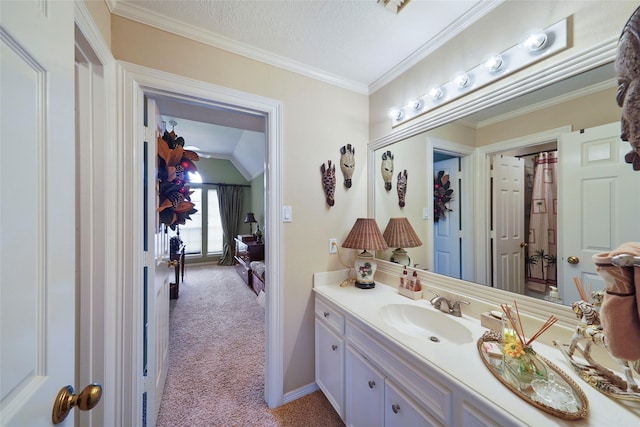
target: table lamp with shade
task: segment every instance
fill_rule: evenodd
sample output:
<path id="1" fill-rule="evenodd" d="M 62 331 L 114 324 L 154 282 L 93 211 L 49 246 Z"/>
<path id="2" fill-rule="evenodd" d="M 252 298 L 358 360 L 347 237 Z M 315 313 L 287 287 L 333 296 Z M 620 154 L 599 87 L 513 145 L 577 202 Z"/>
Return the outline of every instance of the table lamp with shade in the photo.
<path id="1" fill-rule="evenodd" d="M 422 243 L 406 217 L 399 217 L 397 218 L 390 218 L 383 234 L 385 240 L 389 247 L 395 247 L 395 248 L 389 261 L 401 264 L 401 265 L 410 266 L 411 260 L 404 248 L 409 248 L 421 246 Z"/>
<path id="2" fill-rule="evenodd" d="M 250 234 L 253 235 L 252 228 L 252 223 L 257 223 L 256 219 L 255 218 L 254 213 L 250 212 L 248 212 L 245 217 L 244 222 L 245 223 L 249 223 L 250 229 Z"/>
<path id="3" fill-rule="evenodd" d="M 388 249 L 388 245 L 384 239 L 377 224 L 373 218 L 358 218 L 341 246 L 345 248 L 358 249 L 363 250 L 355 260 L 354 265 L 356 272 L 355 286 L 362 289 L 369 289 L 375 287 L 374 276 L 377 266 L 372 253 L 367 250 L 375 251 Z"/>

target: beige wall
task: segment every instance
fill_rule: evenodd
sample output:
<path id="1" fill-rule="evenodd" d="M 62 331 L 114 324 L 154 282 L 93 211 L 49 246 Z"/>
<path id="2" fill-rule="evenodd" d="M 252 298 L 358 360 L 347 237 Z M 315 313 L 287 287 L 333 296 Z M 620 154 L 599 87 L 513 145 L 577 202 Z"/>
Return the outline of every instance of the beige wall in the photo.
<path id="1" fill-rule="evenodd" d="M 637 1 L 507 1 L 440 48 L 427 58 L 370 96 L 370 136 L 375 140 L 390 133 L 392 129 L 387 114 L 390 108 L 404 104 L 407 100 L 426 92 L 430 86 L 443 83 L 449 80 L 452 74 L 460 69 L 467 70 L 481 62 L 484 56 L 491 52 L 499 52 L 517 43 L 523 34 L 533 26 L 543 28 L 570 16 L 570 44 L 569 48 L 526 69 L 516 73 L 451 103 L 451 105 L 461 105 L 467 102 L 467 98 L 475 98 L 515 80 L 524 74 L 532 73 L 551 64 L 561 63 L 565 59 L 605 41 L 618 37 L 624 24 L 638 5 Z M 414 120 L 396 128 L 402 129 L 412 125 Z M 437 109 L 426 114 L 422 118 L 439 113 Z"/>
<path id="2" fill-rule="evenodd" d="M 620 121 L 620 109 L 616 103 L 616 86 L 608 89 L 576 99 L 555 105 L 549 108 L 480 128 L 476 132 L 476 146 L 481 146 L 541 132 L 552 129 L 570 125 L 573 131 Z"/>
<path id="3" fill-rule="evenodd" d="M 112 16 L 111 39 L 113 55 L 117 59 L 281 101 L 283 106 L 283 155 L 282 170 L 273 172 L 281 175 L 283 183 L 283 203 L 293 207 L 293 221 L 283 226 L 284 279 L 283 288 L 284 314 L 284 393 L 290 392 L 314 382 L 314 319 L 312 285 L 312 273 L 342 268 L 338 258 L 328 254 L 328 238 L 335 237 L 340 241 L 345 237 L 357 217 L 366 215 L 367 184 L 366 179 L 366 147 L 368 140 L 368 100 L 365 96 L 252 60 L 116 16 Z M 348 142 L 356 148 L 356 166 L 352 188 L 347 191 L 342 184 L 339 167 L 337 173 L 336 204 L 331 209 L 327 207 L 321 183 L 320 165 L 328 160 L 338 163 L 340 147 Z M 344 250 L 345 255 L 351 259 L 353 251 Z"/>
<path id="4" fill-rule="evenodd" d="M 108 8 L 104 0 L 84 0 L 84 3 L 104 40 L 109 47 L 111 46 L 111 16 Z"/>

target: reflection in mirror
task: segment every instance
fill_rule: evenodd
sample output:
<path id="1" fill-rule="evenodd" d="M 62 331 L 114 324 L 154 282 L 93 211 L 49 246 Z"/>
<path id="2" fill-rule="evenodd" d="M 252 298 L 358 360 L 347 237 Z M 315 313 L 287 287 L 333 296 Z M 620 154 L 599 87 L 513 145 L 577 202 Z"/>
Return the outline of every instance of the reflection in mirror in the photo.
<path id="1" fill-rule="evenodd" d="M 382 226 L 392 217 L 406 217 L 424 243 L 422 247 L 406 250 L 417 268 L 568 305 L 579 298 L 572 284 L 574 276 L 592 285 L 594 290 L 603 288 L 590 259 L 593 254 L 625 242 L 624 229 L 637 229 L 634 218 L 640 217 L 640 206 L 619 189 L 639 188 L 640 174 L 618 175 L 617 169 L 632 170 L 627 166 L 618 168 L 629 145 L 619 140 L 620 110 L 615 102 L 616 82 L 612 64 L 605 65 L 491 108 L 476 112 L 464 118 L 377 149 L 374 154 L 376 171 L 381 167 L 382 153 L 392 150 L 396 170 L 407 170 L 410 177 L 406 192 L 406 206 L 401 208 L 378 174 L 373 187 L 375 217 Z M 449 175 L 454 195 L 442 217 L 434 221 L 434 179 L 440 170 Z M 538 189 L 537 181 L 542 185 L 554 184 L 554 195 Z M 391 251 L 377 252 L 382 260 L 390 260 Z M 572 265 L 567 259 L 582 261 Z"/>

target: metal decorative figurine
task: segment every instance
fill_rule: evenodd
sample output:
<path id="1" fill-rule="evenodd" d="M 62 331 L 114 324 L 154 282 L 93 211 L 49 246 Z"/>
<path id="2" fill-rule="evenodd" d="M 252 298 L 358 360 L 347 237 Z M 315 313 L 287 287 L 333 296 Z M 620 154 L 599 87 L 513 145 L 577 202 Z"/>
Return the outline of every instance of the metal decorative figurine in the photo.
<path id="1" fill-rule="evenodd" d="M 324 189 L 327 204 L 330 206 L 334 206 L 335 202 L 334 196 L 336 183 L 335 172 L 335 165 L 331 166 L 333 165 L 330 159 L 327 166 L 323 163 L 321 167 L 323 189 Z"/>
<path id="2" fill-rule="evenodd" d="M 632 150 L 625 155 L 625 161 L 631 165 L 635 171 L 640 171 L 640 6 L 632 15 L 623 29 L 620 37 L 615 65 L 618 80 L 617 103 L 622 108 L 621 139 L 630 143 Z"/>
<path id="3" fill-rule="evenodd" d="M 345 146 L 341 147 L 340 151 L 341 155 L 340 160 L 340 167 L 344 177 L 344 186 L 347 188 L 351 188 L 352 184 L 352 176 L 354 172 L 355 166 L 355 148 L 350 145 L 352 144 L 348 144 Z"/>
<path id="4" fill-rule="evenodd" d="M 392 187 L 392 182 L 394 170 L 394 157 L 391 151 L 387 151 L 382 154 L 381 172 L 385 185 L 385 190 L 390 191 Z"/>
<path id="5" fill-rule="evenodd" d="M 585 293 L 579 280 L 574 279 L 583 300 L 574 302 L 571 306 L 576 316 L 580 319 L 572 336 L 570 344 L 561 344 L 555 341 L 553 342 L 560 350 L 569 364 L 582 379 L 602 393 L 613 398 L 640 402 L 640 389 L 633 377 L 633 371 L 639 372 L 640 366 L 640 360 L 631 361 L 616 356 L 611 351 L 608 340 L 602 325 L 600 312 L 605 296 L 605 291 L 598 291 L 591 293 L 591 303 Z M 605 348 L 622 369 L 625 380 L 595 360 L 591 354 L 591 348 L 593 344 Z M 584 361 L 575 357 L 576 350 L 583 357 Z M 619 335 L 623 335 L 626 331 L 620 331 Z M 579 344 L 584 341 L 583 347 Z"/>
<path id="6" fill-rule="evenodd" d="M 408 177 L 406 169 L 398 174 L 397 183 L 397 190 L 399 201 L 399 206 L 404 208 L 405 204 L 405 200 L 407 187 L 407 181 Z"/>

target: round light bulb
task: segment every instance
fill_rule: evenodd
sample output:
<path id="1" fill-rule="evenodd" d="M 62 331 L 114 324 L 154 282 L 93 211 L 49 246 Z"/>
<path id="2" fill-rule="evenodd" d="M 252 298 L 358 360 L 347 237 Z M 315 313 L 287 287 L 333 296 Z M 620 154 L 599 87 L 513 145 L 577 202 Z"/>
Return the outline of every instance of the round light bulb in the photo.
<path id="1" fill-rule="evenodd" d="M 485 68 L 491 72 L 495 72 L 501 69 L 504 63 L 503 57 L 502 56 L 498 54 L 493 54 L 495 55 L 490 55 L 484 62 L 484 64 Z"/>
<path id="2" fill-rule="evenodd" d="M 547 34 L 542 30 L 532 30 L 525 35 L 521 44 L 528 50 L 531 52 L 542 50 L 545 46 L 548 39 Z"/>
<path id="3" fill-rule="evenodd" d="M 408 103 L 409 108 L 410 108 L 415 111 L 418 111 L 422 109 L 423 105 L 423 103 L 421 99 L 417 98 L 412 100 Z"/>
<path id="4" fill-rule="evenodd" d="M 441 88 L 439 87 L 434 87 L 429 90 L 429 94 L 434 100 L 438 100 L 439 99 L 443 96 L 443 92 Z"/>
<path id="5" fill-rule="evenodd" d="M 398 108 L 394 108 L 389 111 L 389 117 L 393 120 L 400 120 L 404 115 L 403 111 L 402 110 Z"/>
<path id="6" fill-rule="evenodd" d="M 469 84 L 470 80 L 468 75 L 464 72 L 460 72 L 455 75 L 453 79 L 454 83 L 461 89 L 467 87 Z"/>

